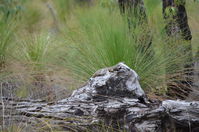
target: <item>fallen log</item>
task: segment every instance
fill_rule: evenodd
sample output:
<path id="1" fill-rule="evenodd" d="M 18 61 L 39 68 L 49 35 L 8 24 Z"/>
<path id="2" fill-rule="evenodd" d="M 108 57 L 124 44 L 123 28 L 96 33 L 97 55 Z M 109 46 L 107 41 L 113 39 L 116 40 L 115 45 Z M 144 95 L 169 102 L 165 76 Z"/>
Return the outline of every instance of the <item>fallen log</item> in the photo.
<path id="1" fill-rule="evenodd" d="M 22 125 L 23 131 L 51 131 L 55 130 L 60 131 L 115 131 L 142 132 L 170 132 L 174 131 L 179 132 L 193 132 L 199 131 L 199 102 L 189 102 L 177 100 L 153 101 L 149 100 L 139 84 L 139 78 L 136 72 L 131 69 L 123 63 L 120 63 L 115 66 L 97 71 L 84 86 L 74 91 L 70 97 L 59 101 L 58 102 L 48 103 L 41 100 L 27 100 L 2 98 L 0 106 L 0 112 L 2 113 L 0 121 L 1 128 L 4 129 L 10 125 L 10 122 L 18 123 L 18 126 Z"/>

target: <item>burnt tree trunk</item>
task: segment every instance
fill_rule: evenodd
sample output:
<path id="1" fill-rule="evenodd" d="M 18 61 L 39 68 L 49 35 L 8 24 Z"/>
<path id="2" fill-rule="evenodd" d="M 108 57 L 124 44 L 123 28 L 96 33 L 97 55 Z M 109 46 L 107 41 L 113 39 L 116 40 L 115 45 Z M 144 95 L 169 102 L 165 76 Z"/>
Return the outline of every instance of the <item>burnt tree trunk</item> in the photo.
<path id="1" fill-rule="evenodd" d="M 121 14 L 127 17 L 128 23 L 128 27 L 133 38 L 134 38 L 135 42 L 137 45 L 137 50 L 139 51 L 149 59 L 152 59 L 154 55 L 154 52 L 152 46 L 152 35 L 151 30 L 148 25 L 147 17 L 145 8 L 143 0 L 118 0 L 120 10 Z M 141 31 L 140 34 L 137 34 L 133 31 L 137 30 Z"/>
<path id="2" fill-rule="evenodd" d="M 1 98 L 0 109 L 1 114 L 0 119 L 0 126 L 3 131 L 7 129 L 11 125 L 15 124 L 25 132 L 50 131 L 62 131 L 81 132 L 94 131 L 98 132 L 109 131 L 120 132 L 118 131 L 137 132 L 198 132 L 199 128 L 199 102 L 191 102 L 168 100 L 162 102 L 149 100 L 140 86 L 137 73 L 124 64 L 120 63 L 113 67 L 102 69 L 96 72 L 83 87 L 76 90 L 73 93 L 70 97 L 53 103 L 47 103 L 40 100 L 28 100 Z"/>
<path id="3" fill-rule="evenodd" d="M 165 29 L 166 27 L 166 31 L 168 35 L 168 36 L 172 36 L 179 35 L 182 39 L 187 40 L 191 40 L 192 38 L 191 32 L 188 24 L 188 20 L 186 11 L 185 6 L 186 3 L 184 2 L 187 0 L 163 0 L 163 13 L 164 19 L 165 19 L 167 23 Z"/>
<path id="4" fill-rule="evenodd" d="M 178 98 L 184 99 L 187 97 L 193 86 L 193 61 L 191 41 L 192 37 L 190 29 L 188 24 L 188 20 L 185 6 L 186 2 L 186 0 L 163 0 L 163 14 L 166 24 L 165 29 L 167 34 L 170 38 L 174 40 L 172 45 L 175 45 L 175 42 L 181 40 L 181 44 L 180 48 L 183 49 L 179 51 L 181 55 L 181 56 L 185 56 L 183 63 L 183 73 L 178 73 L 182 75 L 174 76 L 171 78 L 167 78 L 175 81 L 169 81 L 168 85 L 168 95 L 172 96 L 176 96 Z M 172 64 L 176 67 L 181 67 L 181 65 L 177 64 Z"/>
<path id="5" fill-rule="evenodd" d="M 127 14 L 129 23 L 129 27 L 130 29 L 133 23 L 134 25 L 132 26 L 136 26 L 138 24 L 142 24 L 147 22 L 147 18 L 145 9 L 143 0 L 118 0 L 121 13 L 123 14 Z M 134 18 L 135 20 L 133 20 Z M 134 21 L 134 23 L 132 22 Z M 135 23 L 136 21 L 136 25 Z"/>

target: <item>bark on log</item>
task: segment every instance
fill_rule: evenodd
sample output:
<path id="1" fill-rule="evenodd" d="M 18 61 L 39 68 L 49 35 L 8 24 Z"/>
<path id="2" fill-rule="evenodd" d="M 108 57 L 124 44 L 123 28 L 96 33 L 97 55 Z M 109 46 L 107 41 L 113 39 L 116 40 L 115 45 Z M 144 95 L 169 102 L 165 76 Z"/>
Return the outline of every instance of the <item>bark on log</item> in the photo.
<path id="1" fill-rule="evenodd" d="M 152 101 L 147 98 L 139 83 L 139 78 L 136 72 L 131 69 L 123 63 L 119 63 L 118 65 L 108 68 L 102 69 L 96 72 L 83 87 L 76 90 L 73 93 L 69 98 L 52 103 L 48 103 L 38 100 L 20 100 L 3 98 L 3 99 L 0 105 L 0 111 L 4 113 L 1 118 L 0 122 L 2 127 L 9 126 L 9 121 L 16 121 L 20 124 L 26 124 L 23 131 L 40 131 L 42 126 L 44 131 L 58 130 L 67 131 L 118 131 L 139 132 L 169 132 L 174 131 L 178 132 L 199 131 L 199 102 L 192 102 L 168 100 L 162 102 L 158 101 Z M 44 126 L 49 126 L 44 128 Z"/>

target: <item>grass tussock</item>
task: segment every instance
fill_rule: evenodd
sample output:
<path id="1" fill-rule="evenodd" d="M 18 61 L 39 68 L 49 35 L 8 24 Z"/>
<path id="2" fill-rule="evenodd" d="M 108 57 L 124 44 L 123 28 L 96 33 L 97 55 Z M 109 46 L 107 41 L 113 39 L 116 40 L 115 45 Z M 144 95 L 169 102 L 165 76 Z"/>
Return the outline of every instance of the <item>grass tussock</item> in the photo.
<path id="1" fill-rule="evenodd" d="M 148 91 L 154 91 L 154 89 L 159 89 L 162 93 L 166 92 L 166 85 L 165 81 L 166 69 L 170 71 L 166 73 L 174 74 L 178 72 L 183 71 L 183 65 L 186 57 L 189 53 L 182 52 L 184 47 L 183 43 L 187 43 L 182 41 L 176 40 L 172 40 L 163 36 L 167 36 L 162 31 L 164 25 L 162 25 L 161 30 L 154 29 L 150 32 L 149 25 L 144 24 L 142 25 L 138 25 L 130 31 L 129 29 L 127 20 L 125 16 L 121 16 L 117 7 L 114 12 L 102 7 L 95 7 L 85 10 L 83 9 L 78 12 L 75 12 L 76 16 L 75 21 L 77 21 L 75 28 L 68 26 L 66 27 L 70 30 L 65 35 L 67 40 L 66 44 L 68 48 L 67 52 L 72 52 L 65 58 L 63 57 L 64 61 L 64 65 L 71 69 L 76 77 L 83 81 L 87 80 L 94 72 L 101 68 L 106 67 L 112 66 L 120 62 L 124 62 L 128 65 L 138 73 L 141 79 L 141 84 L 144 89 Z M 150 44 L 152 40 L 152 46 L 148 47 Z"/>

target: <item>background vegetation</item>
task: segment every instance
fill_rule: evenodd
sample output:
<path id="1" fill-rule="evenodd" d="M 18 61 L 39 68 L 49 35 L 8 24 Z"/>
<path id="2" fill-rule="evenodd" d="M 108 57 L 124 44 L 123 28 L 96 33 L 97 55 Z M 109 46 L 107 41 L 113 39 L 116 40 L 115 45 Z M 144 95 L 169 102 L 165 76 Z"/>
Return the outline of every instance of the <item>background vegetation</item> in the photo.
<path id="1" fill-rule="evenodd" d="M 165 25 L 162 14 L 162 5 L 161 1 L 153 0 L 145 0 L 148 24 L 137 25 L 132 31 L 129 30 L 126 16 L 120 14 L 118 7 L 117 2 L 113 0 L 103 0 L 91 3 L 84 3 L 72 0 L 36 0 L 32 1 L 24 0 L 3 0 L 0 4 L 0 70 L 1 70 L 0 77 L 3 93 L 11 93 L 15 96 L 33 98 L 41 98 L 49 100 L 59 99 L 67 96 L 70 91 L 83 83 L 96 71 L 101 68 L 115 65 L 119 62 L 124 62 L 137 72 L 141 79 L 141 86 L 149 93 L 165 95 L 167 91 L 166 83 L 168 83 L 167 76 L 171 76 L 178 73 L 183 70 L 183 64 L 187 55 L 179 53 L 183 50 L 183 45 L 181 40 L 172 40 L 165 35 L 164 28 Z M 199 3 L 189 0 L 187 4 L 188 17 L 193 37 L 192 43 L 193 49 L 193 54 L 196 55 L 198 47 L 199 23 L 198 10 Z M 146 44 L 152 41 L 152 47 L 146 50 Z M 179 66 L 173 66 L 174 63 Z"/>

